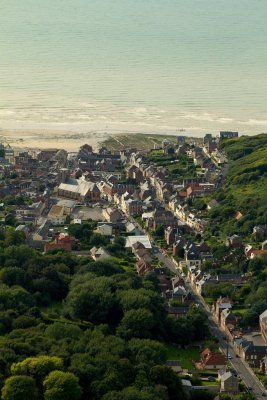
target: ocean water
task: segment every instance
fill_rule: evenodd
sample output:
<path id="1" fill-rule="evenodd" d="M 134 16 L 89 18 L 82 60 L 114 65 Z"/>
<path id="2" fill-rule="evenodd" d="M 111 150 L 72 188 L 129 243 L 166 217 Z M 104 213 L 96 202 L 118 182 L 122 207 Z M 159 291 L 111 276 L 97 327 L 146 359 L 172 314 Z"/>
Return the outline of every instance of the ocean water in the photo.
<path id="1" fill-rule="evenodd" d="M 76 132 L 136 132 L 175 133 L 184 128 L 186 134 L 196 135 L 230 129 L 238 130 L 242 133 L 251 134 L 267 131 L 267 0 L 17 0 L 0 0 L 0 129 L 33 128 L 66 129 Z"/>

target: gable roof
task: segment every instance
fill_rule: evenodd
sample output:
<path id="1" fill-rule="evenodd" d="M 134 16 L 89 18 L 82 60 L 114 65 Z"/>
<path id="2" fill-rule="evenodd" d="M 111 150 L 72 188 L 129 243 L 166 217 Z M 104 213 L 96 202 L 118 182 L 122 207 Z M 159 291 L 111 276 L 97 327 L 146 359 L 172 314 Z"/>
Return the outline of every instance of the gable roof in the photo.
<path id="1" fill-rule="evenodd" d="M 221 374 L 221 382 L 224 382 L 231 378 L 235 377 L 234 376 L 230 371 L 225 372 L 222 376 Z"/>
<path id="2" fill-rule="evenodd" d="M 138 242 L 142 244 L 146 249 L 152 249 L 152 246 L 149 237 L 146 235 L 137 235 L 135 236 L 129 236 L 127 237 L 125 247 L 128 248 L 134 247 L 133 246 L 134 244 Z"/>

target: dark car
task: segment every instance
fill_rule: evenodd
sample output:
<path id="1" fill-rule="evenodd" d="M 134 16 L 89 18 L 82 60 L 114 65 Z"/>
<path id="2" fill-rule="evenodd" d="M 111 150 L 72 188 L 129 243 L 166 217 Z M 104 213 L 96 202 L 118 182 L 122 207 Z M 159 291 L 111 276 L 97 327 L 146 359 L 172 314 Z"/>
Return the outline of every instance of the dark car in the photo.
<path id="1" fill-rule="evenodd" d="M 212 376 L 210 376 L 207 378 L 209 381 L 213 381 L 212 382 L 216 381 L 216 378 Z"/>

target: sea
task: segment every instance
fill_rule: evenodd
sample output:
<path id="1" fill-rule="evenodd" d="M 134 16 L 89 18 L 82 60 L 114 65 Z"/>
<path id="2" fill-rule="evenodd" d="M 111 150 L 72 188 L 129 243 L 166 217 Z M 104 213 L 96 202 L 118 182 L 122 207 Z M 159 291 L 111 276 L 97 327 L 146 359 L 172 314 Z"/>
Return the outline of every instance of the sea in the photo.
<path id="1" fill-rule="evenodd" d="M 181 131 L 188 135 L 202 135 L 208 132 L 217 133 L 221 130 L 236 130 L 243 134 L 255 134 L 267 131 L 267 0 L 0 0 L 0 129 L 66 129 L 75 133 L 84 132 L 130 133 L 135 132 L 176 134 Z"/>

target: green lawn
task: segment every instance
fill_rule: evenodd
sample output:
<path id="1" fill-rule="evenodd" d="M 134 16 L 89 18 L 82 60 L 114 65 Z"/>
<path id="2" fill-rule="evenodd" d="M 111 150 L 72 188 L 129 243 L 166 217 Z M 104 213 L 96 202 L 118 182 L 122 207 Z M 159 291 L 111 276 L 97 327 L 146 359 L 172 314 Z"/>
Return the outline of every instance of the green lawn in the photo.
<path id="1" fill-rule="evenodd" d="M 248 310 L 247 308 L 234 308 L 234 312 L 237 313 L 239 313 L 241 315 L 245 314 Z"/>
<path id="2" fill-rule="evenodd" d="M 204 297 L 205 301 L 208 305 L 212 305 L 214 302 L 213 298 L 209 297 Z"/>
<path id="3" fill-rule="evenodd" d="M 170 360 L 176 360 L 180 361 L 181 367 L 185 369 L 194 369 L 195 367 L 193 363 L 192 364 L 192 360 L 197 361 L 200 357 L 200 353 L 199 349 L 192 348 L 184 349 L 180 349 L 175 346 L 171 345 L 166 345 L 167 351 L 167 359 Z"/>
<path id="4" fill-rule="evenodd" d="M 216 386 L 218 385 L 218 381 L 208 381 L 208 380 L 206 381 L 202 380 L 201 382 L 202 386 Z"/>

